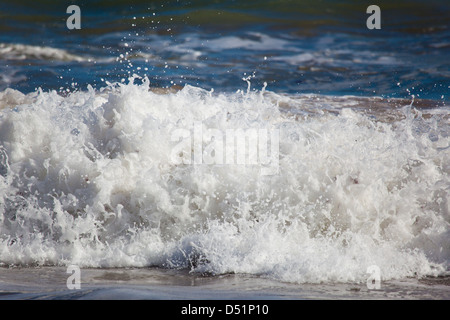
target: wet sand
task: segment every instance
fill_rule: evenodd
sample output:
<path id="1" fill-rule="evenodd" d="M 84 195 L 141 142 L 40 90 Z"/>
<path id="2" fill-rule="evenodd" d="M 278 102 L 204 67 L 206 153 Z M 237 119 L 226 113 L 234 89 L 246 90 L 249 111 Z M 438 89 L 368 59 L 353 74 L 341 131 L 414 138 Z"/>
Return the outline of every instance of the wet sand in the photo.
<path id="1" fill-rule="evenodd" d="M 382 281 L 380 289 L 370 291 L 365 283 L 329 284 L 300 284 L 284 283 L 253 275 L 231 274 L 215 276 L 194 274 L 183 271 L 152 268 L 146 269 L 81 269 L 81 277 L 80 289 L 68 290 L 67 285 L 67 279 L 71 274 L 66 272 L 66 268 L 60 267 L 41 267 L 37 268 L 0 268 L 0 300 L 48 299 L 117 300 L 297 300 L 322 299 L 355 299 L 360 300 L 397 299 L 421 299 L 446 300 L 450 299 L 450 277 L 415 279 L 411 278 L 402 280 Z"/>

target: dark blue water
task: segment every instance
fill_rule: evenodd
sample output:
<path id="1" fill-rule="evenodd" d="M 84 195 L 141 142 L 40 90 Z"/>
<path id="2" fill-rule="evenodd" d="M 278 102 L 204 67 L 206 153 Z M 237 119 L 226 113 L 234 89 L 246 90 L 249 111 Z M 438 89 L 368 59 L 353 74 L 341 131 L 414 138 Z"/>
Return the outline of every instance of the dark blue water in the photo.
<path id="1" fill-rule="evenodd" d="M 412 94 L 419 98 L 448 101 L 450 90 L 450 14 L 449 1 L 377 1 L 381 11 L 381 30 L 369 30 L 366 26 L 368 1 L 250 1 L 88 1 L 8 1 L 0 3 L 0 89 L 13 88 L 25 92 L 34 91 L 37 87 L 62 91 L 85 90 L 89 84 L 95 87 L 104 86 L 106 81 L 127 81 L 132 74 L 147 76 L 156 87 L 188 84 L 218 91 L 235 91 L 248 86 L 241 78 L 251 76 L 252 87 L 260 89 L 266 81 L 269 89 L 275 92 L 394 97 L 409 98 Z M 66 8 L 70 4 L 78 4 L 81 10 L 81 30 L 68 30 Z M 60 49 L 53 53 L 49 48 Z M 30 47 L 16 47 L 23 44 Z"/>

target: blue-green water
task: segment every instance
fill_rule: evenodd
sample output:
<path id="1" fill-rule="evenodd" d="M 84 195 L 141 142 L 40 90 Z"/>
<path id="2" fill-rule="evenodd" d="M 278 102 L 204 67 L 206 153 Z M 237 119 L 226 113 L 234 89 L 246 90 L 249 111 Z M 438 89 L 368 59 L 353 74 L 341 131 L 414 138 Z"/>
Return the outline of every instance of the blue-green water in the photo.
<path id="1" fill-rule="evenodd" d="M 226 1 L 3 1 L 0 5 L 0 89 L 13 88 L 25 92 L 33 91 L 37 88 L 62 90 L 85 89 L 88 84 L 96 87 L 105 85 L 104 81 L 119 81 L 133 74 L 148 76 L 153 86 L 162 87 L 188 84 L 218 91 L 233 91 L 247 87 L 242 77 L 252 76 L 252 86 L 260 89 L 266 81 L 269 89 L 276 92 L 371 96 L 408 98 L 412 95 L 423 99 L 448 100 L 450 89 L 450 54 L 449 1 L 377 1 L 381 11 L 381 30 L 369 30 L 366 26 L 368 1 L 268 1 L 262 0 L 246 2 Z M 66 21 L 70 15 L 65 12 L 69 4 L 78 4 L 81 10 L 81 30 L 67 30 Z M 73 56 L 62 56 L 48 51 L 47 47 L 58 49 Z M 18 48 L 13 45 L 28 45 L 34 47 Z"/>

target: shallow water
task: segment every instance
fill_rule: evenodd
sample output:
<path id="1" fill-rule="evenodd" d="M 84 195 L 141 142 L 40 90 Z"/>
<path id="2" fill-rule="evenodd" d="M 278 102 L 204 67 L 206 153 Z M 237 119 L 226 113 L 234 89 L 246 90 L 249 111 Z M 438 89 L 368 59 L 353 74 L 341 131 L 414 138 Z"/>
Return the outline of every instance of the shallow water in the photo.
<path id="1" fill-rule="evenodd" d="M 18 298 L 70 298 L 72 293 L 56 286 L 48 296 L 32 283 L 36 277 L 44 279 L 69 264 L 77 264 L 87 273 L 86 288 L 75 294 L 80 298 L 126 297 L 125 293 L 144 298 L 182 298 L 188 291 L 209 298 L 195 287 L 178 288 L 180 283 L 199 282 L 213 296 L 241 297 L 292 298 L 448 298 L 448 275 L 450 263 L 449 228 L 450 157 L 449 54 L 448 5 L 446 1 L 381 3 L 383 21 L 381 30 L 366 29 L 366 5 L 321 1 L 320 6 L 307 2 L 278 2 L 256 1 L 251 4 L 195 2 L 183 7 L 178 3 L 103 1 L 80 2 L 83 29 L 69 31 L 65 26 L 65 2 L 3 1 L 0 11 L 10 13 L 0 21 L 0 174 L 0 266 L 16 266 L 22 269 L 1 269 L 6 299 L 18 287 Z M 370 266 L 379 268 L 384 291 L 369 291 L 365 286 Z M 144 285 L 159 287 L 157 296 Z M 22 293 L 18 274 L 26 279 Z M 240 282 L 251 283 L 250 294 Z M 114 278 L 120 285 L 108 287 Z"/>
<path id="2" fill-rule="evenodd" d="M 385 300 L 438 300 L 450 298 L 449 278 L 410 279 L 382 282 L 379 289 L 368 289 L 367 284 L 355 283 L 344 284 L 340 283 L 294 285 L 248 274 L 228 274 L 216 277 L 193 275 L 183 271 L 160 269 L 81 269 L 81 280 L 80 289 L 69 290 L 66 285 L 68 275 L 65 268 L 49 267 L 42 268 L 22 268 L 10 269 L 0 268 L 0 300 L 47 299 L 114 300 L 254 300 L 262 301 L 275 300 L 346 299 L 364 300 L 368 299 Z"/>

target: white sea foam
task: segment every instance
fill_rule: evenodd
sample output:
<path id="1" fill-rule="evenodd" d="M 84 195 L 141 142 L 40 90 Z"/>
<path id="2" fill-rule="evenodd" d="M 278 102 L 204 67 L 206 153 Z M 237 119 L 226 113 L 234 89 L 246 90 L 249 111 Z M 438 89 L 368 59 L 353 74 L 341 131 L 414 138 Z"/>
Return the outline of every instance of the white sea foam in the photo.
<path id="1" fill-rule="evenodd" d="M 37 92 L 27 95 L 11 90 L 0 95 L 0 232 L 0 264 L 5 265 L 45 264 L 50 265 L 78 264 L 82 267 L 162 266 L 217 274 L 233 272 L 257 274 L 290 282 L 365 281 L 367 266 L 378 265 L 383 279 L 442 273 L 448 269 L 450 257 L 449 239 L 450 141 L 449 111 L 445 107 L 428 118 L 409 106 L 396 110 L 397 118 L 384 121 L 355 109 L 341 107 L 351 98 L 327 99 L 328 107 L 319 108 L 320 96 L 314 108 L 303 107 L 300 97 L 252 91 L 246 93 L 220 94 L 189 86 L 176 93 L 158 94 L 150 90 L 147 79 L 142 85 L 114 84 L 99 90 L 78 91 L 63 97 L 54 92 Z M 177 142 L 170 139 L 175 129 L 190 129 L 198 121 L 207 129 L 280 129 L 278 174 L 262 176 L 258 165 L 173 164 L 170 154 Z M 204 140 L 204 148 L 212 142 Z M 311 95 L 305 101 L 315 100 Z"/>
<path id="2" fill-rule="evenodd" d="M 90 58 L 74 54 L 62 49 L 45 46 L 26 45 L 15 43 L 0 43 L 0 59 L 19 60 L 32 59 L 45 60 L 68 61 L 74 61 L 79 62 L 88 61 Z"/>

